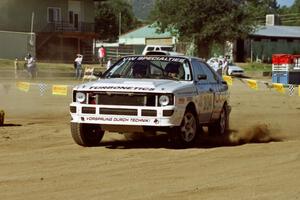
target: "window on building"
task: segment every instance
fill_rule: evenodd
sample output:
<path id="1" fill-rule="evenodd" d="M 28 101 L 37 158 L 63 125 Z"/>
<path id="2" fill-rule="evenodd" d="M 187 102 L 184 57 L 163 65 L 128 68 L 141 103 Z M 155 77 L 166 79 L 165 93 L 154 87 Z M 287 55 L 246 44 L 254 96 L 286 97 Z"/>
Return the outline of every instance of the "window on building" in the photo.
<path id="1" fill-rule="evenodd" d="M 48 22 L 51 22 L 49 23 L 54 22 L 61 21 L 61 9 L 56 7 L 48 7 L 48 15 L 47 19 L 48 17 Z"/>
<path id="2" fill-rule="evenodd" d="M 72 24 L 74 23 L 74 15 L 73 11 L 69 11 L 69 23 Z"/>

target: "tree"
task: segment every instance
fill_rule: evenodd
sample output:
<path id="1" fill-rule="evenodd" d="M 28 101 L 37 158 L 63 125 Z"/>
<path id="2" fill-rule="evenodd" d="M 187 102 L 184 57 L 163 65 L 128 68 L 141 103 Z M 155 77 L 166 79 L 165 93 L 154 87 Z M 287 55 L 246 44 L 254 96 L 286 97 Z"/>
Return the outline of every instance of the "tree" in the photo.
<path id="1" fill-rule="evenodd" d="M 255 30 L 256 26 L 256 17 L 260 15 L 261 11 L 271 7 L 277 4 L 276 0 L 248 0 L 250 1 L 244 0 L 157 0 L 153 11 L 151 15 L 152 20 L 156 21 L 157 27 L 159 31 L 163 32 L 167 30 L 179 35 L 180 38 L 189 40 L 193 39 L 196 44 L 198 56 L 208 58 L 210 51 L 210 49 L 213 43 L 219 44 L 223 44 L 227 41 L 244 38 L 251 32 Z"/>
<path id="2" fill-rule="evenodd" d="M 291 26 L 300 26 L 300 0 L 295 0 L 292 6 L 290 7 L 284 6 L 279 9 L 280 16 L 280 20 L 282 25 Z"/>
<path id="3" fill-rule="evenodd" d="M 291 11 L 296 13 L 300 13 L 300 0 L 295 0 L 292 6 L 291 7 Z"/>
<path id="4" fill-rule="evenodd" d="M 109 0 L 105 1 L 101 1 L 98 5 L 97 9 L 96 10 L 96 16 L 95 20 L 96 26 L 96 32 L 100 34 L 100 38 L 104 40 L 105 39 L 114 40 L 118 37 L 119 33 L 120 16 L 121 18 L 121 33 L 124 33 L 137 27 L 138 25 L 139 24 L 132 11 L 132 8 L 130 4 L 123 0 Z"/>

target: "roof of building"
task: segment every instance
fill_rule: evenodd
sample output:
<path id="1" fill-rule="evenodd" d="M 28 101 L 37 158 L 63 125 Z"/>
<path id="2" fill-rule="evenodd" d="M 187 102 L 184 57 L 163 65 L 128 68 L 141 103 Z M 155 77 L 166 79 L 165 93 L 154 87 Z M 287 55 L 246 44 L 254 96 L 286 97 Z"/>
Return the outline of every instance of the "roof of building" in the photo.
<path id="1" fill-rule="evenodd" d="M 150 25 L 146 25 L 146 26 L 139 28 L 133 31 L 127 33 L 120 36 L 122 38 L 159 38 L 172 37 L 172 34 L 170 32 L 158 33 L 156 28 L 154 26 Z"/>
<path id="2" fill-rule="evenodd" d="M 257 31 L 249 35 L 253 36 L 270 37 L 291 38 L 300 38 L 300 26 L 281 26 L 276 25 L 272 26 L 264 26 L 260 27 Z"/>

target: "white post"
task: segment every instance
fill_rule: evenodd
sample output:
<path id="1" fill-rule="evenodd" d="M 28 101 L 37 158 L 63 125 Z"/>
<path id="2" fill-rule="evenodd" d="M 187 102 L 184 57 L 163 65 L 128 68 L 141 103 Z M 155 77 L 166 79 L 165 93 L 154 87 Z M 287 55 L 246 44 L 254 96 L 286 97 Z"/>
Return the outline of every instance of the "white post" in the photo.
<path id="1" fill-rule="evenodd" d="M 32 12 L 31 21 L 31 33 L 33 33 L 33 29 L 34 17 L 34 12 Z"/>
<path id="2" fill-rule="evenodd" d="M 34 19 L 34 12 L 32 12 L 31 21 L 30 40 L 29 41 L 30 47 L 31 45 L 30 51 L 33 51 L 34 43 L 34 35 L 33 31 Z M 32 52 L 31 52 L 32 54 L 34 53 Z"/>
<path id="3" fill-rule="evenodd" d="M 121 35 L 121 29 L 122 21 L 121 23 L 122 18 L 121 11 L 119 14 L 119 38 Z"/>

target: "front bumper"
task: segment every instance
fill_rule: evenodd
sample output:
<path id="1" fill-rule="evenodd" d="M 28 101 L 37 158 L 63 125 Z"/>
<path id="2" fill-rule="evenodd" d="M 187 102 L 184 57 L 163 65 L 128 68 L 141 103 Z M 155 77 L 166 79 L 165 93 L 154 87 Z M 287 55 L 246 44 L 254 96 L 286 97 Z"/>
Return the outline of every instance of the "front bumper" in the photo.
<path id="1" fill-rule="evenodd" d="M 71 123 L 76 123 L 98 124 L 103 125 L 119 125 L 142 126 L 164 127 L 169 126 L 179 126 L 181 122 L 182 116 L 185 113 L 180 108 L 175 109 L 175 106 L 156 107 L 134 106 L 115 106 L 82 104 L 74 102 L 70 104 Z"/>

